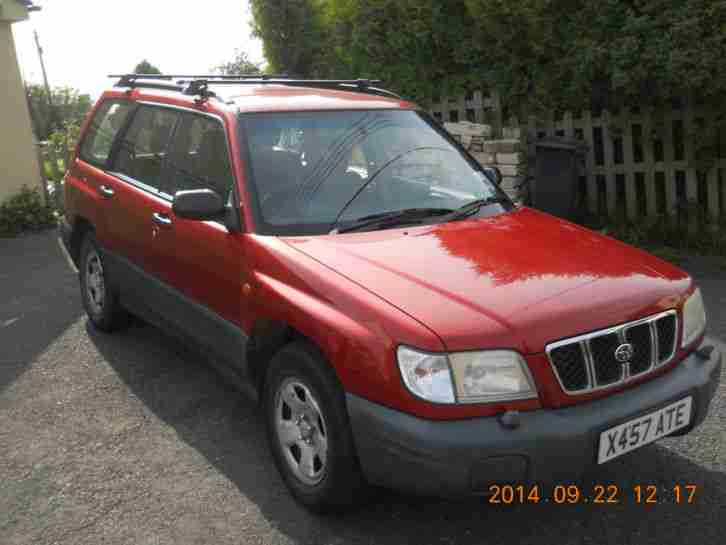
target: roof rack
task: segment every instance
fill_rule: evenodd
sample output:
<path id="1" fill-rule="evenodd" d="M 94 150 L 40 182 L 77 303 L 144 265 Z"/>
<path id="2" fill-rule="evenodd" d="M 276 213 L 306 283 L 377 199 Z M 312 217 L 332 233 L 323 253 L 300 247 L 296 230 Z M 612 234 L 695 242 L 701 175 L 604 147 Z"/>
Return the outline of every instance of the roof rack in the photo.
<path id="1" fill-rule="evenodd" d="M 134 88 L 139 87 L 159 89 L 164 90 L 182 91 L 185 89 L 181 86 L 173 83 L 163 83 L 163 81 L 171 81 L 172 78 L 162 77 L 158 76 L 154 77 L 148 77 L 144 75 L 130 74 L 126 75 L 111 75 L 108 77 L 119 78 L 119 81 L 113 86 L 118 87 Z M 138 81 L 136 80 L 158 80 L 156 81 Z"/>
<path id="2" fill-rule="evenodd" d="M 302 87 L 347 90 L 400 99 L 399 95 L 385 89 L 373 86 L 382 82 L 378 80 L 359 79 L 349 80 L 301 79 L 291 78 L 285 75 L 251 74 L 225 75 L 179 75 L 161 74 L 157 75 L 145 74 L 122 74 L 120 75 L 110 75 L 111 78 L 120 78 L 114 86 L 133 88 L 138 87 L 177 91 L 190 95 L 199 96 L 205 99 L 216 95 L 209 89 L 209 85 L 251 85 L 272 84 Z"/>

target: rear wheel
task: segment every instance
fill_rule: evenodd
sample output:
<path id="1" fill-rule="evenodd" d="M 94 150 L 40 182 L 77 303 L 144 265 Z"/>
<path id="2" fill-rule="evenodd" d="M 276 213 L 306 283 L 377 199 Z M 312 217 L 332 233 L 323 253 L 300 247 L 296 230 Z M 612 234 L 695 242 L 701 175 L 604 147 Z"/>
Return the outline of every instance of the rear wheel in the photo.
<path id="1" fill-rule="evenodd" d="M 81 246 L 79 275 L 82 299 L 84 307 L 89 318 L 95 327 L 102 331 L 109 332 L 125 326 L 129 320 L 129 315 L 120 305 L 117 293 L 113 290 L 108 278 L 107 270 L 104 263 L 103 257 L 93 233 L 88 233 L 85 237 Z"/>
<path id="2" fill-rule="evenodd" d="M 321 513 L 339 512 L 353 508 L 369 498 L 371 490 L 364 478 L 359 465 L 348 420 L 343 391 L 332 370 L 315 348 L 306 343 L 298 342 L 284 347 L 274 356 L 266 375 L 264 399 L 268 438 L 275 462 L 288 487 L 297 500 L 309 509 Z"/>

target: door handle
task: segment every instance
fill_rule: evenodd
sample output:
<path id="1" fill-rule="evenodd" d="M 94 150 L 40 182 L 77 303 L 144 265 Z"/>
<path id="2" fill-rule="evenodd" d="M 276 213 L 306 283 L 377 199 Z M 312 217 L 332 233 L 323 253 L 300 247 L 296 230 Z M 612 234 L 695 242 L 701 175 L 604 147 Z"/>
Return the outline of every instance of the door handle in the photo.
<path id="1" fill-rule="evenodd" d="M 153 213 L 152 216 L 154 222 L 160 225 L 165 226 L 169 226 L 173 223 L 172 222 L 171 218 L 165 214 L 161 213 Z"/>
<path id="2" fill-rule="evenodd" d="M 102 185 L 98 187 L 98 192 L 103 196 L 107 198 L 109 198 L 113 197 L 115 193 L 113 189 L 110 186 Z"/>

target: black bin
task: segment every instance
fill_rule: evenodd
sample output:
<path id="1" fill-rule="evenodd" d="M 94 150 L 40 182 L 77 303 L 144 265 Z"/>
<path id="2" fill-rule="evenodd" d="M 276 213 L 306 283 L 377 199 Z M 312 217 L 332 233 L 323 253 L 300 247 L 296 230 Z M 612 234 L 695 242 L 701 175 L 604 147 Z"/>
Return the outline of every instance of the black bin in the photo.
<path id="1" fill-rule="evenodd" d="M 529 196 L 532 206 L 545 212 L 570 220 L 575 219 L 578 215 L 578 182 L 580 170 L 587 148 L 582 141 L 562 138 L 550 138 L 535 141 L 536 156 L 534 172 L 529 184 Z"/>

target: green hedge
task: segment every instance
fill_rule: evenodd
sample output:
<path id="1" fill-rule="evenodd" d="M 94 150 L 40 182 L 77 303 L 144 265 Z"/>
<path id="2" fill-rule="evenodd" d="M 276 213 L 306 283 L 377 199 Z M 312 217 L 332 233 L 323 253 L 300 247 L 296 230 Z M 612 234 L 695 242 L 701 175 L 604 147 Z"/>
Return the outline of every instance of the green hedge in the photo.
<path id="1" fill-rule="evenodd" d="M 405 95 L 427 103 L 440 94 L 457 95 L 466 90 L 484 87 L 499 91 L 505 106 L 512 110 L 586 109 L 669 108 L 674 97 L 726 108 L 726 70 L 722 69 L 726 50 L 726 3 L 721 0 L 251 0 L 254 33 L 261 38 L 271 73 L 287 72 L 299 76 L 378 77 Z"/>
<path id="2" fill-rule="evenodd" d="M 53 208 L 43 203 L 40 193 L 25 186 L 15 195 L 0 204 L 0 236 L 12 236 L 25 231 L 36 231 L 54 226 L 57 222 L 57 217 Z"/>

